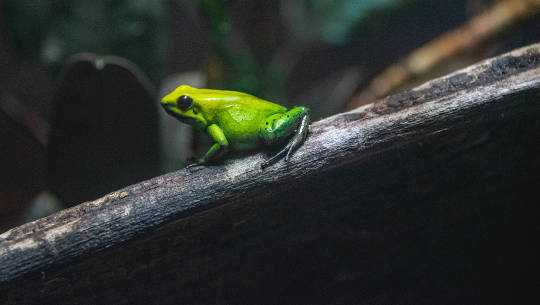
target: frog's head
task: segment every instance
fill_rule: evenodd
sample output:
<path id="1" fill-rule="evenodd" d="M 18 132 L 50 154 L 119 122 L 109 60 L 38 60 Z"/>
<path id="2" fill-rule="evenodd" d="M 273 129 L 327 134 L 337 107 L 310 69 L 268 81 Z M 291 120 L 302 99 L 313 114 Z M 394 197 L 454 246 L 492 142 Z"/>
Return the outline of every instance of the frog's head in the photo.
<path id="1" fill-rule="evenodd" d="M 182 85 L 161 99 L 161 104 L 167 113 L 175 117 L 179 120 L 196 128 L 204 130 L 207 126 L 207 121 L 203 115 L 200 107 L 198 93 L 199 89 L 193 88 L 186 85 Z"/>

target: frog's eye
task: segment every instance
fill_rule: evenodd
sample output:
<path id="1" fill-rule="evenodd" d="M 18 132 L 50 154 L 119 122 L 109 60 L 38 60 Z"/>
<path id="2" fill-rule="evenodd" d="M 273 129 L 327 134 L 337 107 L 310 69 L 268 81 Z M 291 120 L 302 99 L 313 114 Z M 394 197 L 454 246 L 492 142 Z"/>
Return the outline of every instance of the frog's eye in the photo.
<path id="1" fill-rule="evenodd" d="M 191 97 L 184 95 L 183 95 L 179 97 L 177 101 L 177 108 L 183 111 L 185 111 L 192 107 L 193 103 L 193 101 Z"/>

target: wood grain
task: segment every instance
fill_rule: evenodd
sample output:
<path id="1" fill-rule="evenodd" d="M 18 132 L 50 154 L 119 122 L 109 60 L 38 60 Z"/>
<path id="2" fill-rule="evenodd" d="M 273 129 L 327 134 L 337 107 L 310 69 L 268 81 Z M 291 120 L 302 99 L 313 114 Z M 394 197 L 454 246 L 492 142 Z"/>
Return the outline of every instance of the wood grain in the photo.
<path id="1" fill-rule="evenodd" d="M 540 270 L 536 257 L 540 254 L 531 244 L 540 237 L 537 188 L 540 175 L 540 43 L 491 59 L 410 90 L 351 111 L 314 122 L 305 143 L 287 163 L 281 161 L 263 170 L 259 167 L 267 153 L 237 155 L 221 164 L 180 170 L 133 185 L 34 222 L 15 228 L 0 235 L 0 294 L 7 304 L 87 304 L 268 303 L 354 303 L 363 304 L 388 303 L 445 304 L 502 302 L 539 296 L 535 284 L 526 277 Z"/>

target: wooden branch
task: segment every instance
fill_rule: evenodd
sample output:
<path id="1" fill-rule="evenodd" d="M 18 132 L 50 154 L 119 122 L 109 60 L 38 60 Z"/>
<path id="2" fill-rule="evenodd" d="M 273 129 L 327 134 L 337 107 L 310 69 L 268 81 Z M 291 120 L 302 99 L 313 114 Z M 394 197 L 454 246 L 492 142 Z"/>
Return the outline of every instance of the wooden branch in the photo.
<path id="1" fill-rule="evenodd" d="M 539 253 L 529 247 L 539 236 L 537 221 L 540 208 L 527 199 L 530 194 L 536 195 L 540 173 L 540 125 L 537 120 L 540 115 L 540 43 L 483 62 L 415 89 L 392 96 L 372 104 L 313 123 L 307 140 L 288 163 L 281 161 L 262 171 L 259 164 L 267 157 L 264 153 L 237 156 L 219 165 L 180 170 L 127 187 L 95 200 L 13 229 L 0 235 L 0 295 L 4 304 L 187 303 L 394 303 L 481 303 L 491 300 L 516 302 L 515 294 L 528 296 L 536 291 L 521 275 L 523 265 L 532 262 L 532 275 L 540 271 L 536 259 Z M 519 282 L 513 288 L 501 289 L 512 281 Z"/>
<path id="2" fill-rule="evenodd" d="M 366 88 L 352 98 L 347 108 L 351 109 L 366 104 L 385 96 L 416 77 L 426 75 L 436 67 L 451 60 L 457 54 L 473 50 L 490 38 L 511 25 L 527 17 L 535 19 L 540 7 L 540 2 L 536 0 L 503 0 L 497 2 L 483 13 L 473 18 L 464 25 L 442 35 L 414 51 L 404 59 L 392 65 L 375 77 Z"/>

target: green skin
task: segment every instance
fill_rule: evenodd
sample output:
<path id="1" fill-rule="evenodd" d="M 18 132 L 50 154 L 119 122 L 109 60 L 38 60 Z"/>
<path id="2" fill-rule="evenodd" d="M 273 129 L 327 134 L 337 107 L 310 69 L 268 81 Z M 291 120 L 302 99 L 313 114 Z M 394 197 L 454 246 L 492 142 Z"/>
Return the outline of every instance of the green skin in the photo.
<path id="1" fill-rule="evenodd" d="M 245 93 L 232 91 L 193 88 L 186 85 L 181 85 L 162 99 L 161 104 L 169 114 L 201 131 L 205 131 L 215 142 L 205 155 L 198 162 L 204 164 L 217 158 L 230 149 L 241 150 L 255 148 L 261 144 L 270 145 L 281 141 L 292 136 L 287 145 L 277 154 L 261 164 L 262 169 L 267 167 L 284 155 L 286 162 L 293 151 L 299 147 L 305 139 L 307 133 L 309 121 L 308 109 L 304 107 L 296 107 L 288 111 L 285 107 L 256 97 Z"/>

